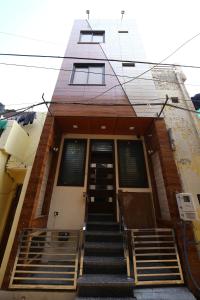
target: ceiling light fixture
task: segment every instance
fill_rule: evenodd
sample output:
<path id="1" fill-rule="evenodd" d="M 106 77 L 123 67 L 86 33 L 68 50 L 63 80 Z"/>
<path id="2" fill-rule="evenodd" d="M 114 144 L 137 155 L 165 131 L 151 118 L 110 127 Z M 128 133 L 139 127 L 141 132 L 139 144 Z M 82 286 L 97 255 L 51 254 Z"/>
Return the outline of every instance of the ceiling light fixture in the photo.
<path id="1" fill-rule="evenodd" d="M 74 124 L 73 127 L 75 129 L 79 128 L 78 127 L 78 125 Z"/>
<path id="2" fill-rule="evenodd" d="M 134 126 L 130 126 L 129 129 L 130 130 L 134 130 L 136 128 Z"/>
<path id="3" fill-rule="evenodd" d="M 107 129 L 106 128 L 106 126 L 105 125 L 101 125 L 100 129 L 101 128 L 103 130 Z"/>

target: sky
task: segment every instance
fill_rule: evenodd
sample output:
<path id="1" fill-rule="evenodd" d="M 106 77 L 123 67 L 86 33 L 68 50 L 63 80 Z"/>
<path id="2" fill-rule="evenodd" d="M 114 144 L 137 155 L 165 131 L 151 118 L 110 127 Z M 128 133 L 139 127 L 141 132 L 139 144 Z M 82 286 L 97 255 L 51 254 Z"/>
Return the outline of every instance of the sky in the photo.
<path id="1" fill-rule="evenodd" d="M 200 23 L 199 18 L 200 4 L 200 0 L 170 0 L 166 1 L 162 0 L 125 0 L 121 1 L 111 0 L 75 0 L 71 1 L 65 0 L 0 0 L 0 53 L 40 54 L 43 55 L 64 55 L 72 25 L 75 19 L 86 19 L 86 10 L 90 9 L 90 19 L 116 19 L 121 18 L 121 10 L 125 10 L 124 18 L 131 19 L 135 19 L 144 45 L 147 61 L 159 62 L 167 56 L 183 43 L 200 32 Z M 7 64 L 15 64 L 41 66 L 56 68 L 60 67 L 62 61 L 58 59 L 20 58 L 0 55 L 0 102 L 4 103 L 7 109 L 25 107 L 30 104 L 41 102 L 43 93 L 46 101 L 50 101 L 54 90 L 59 71 L 34 68 L 26 68 Z M 200 66 L 200 35 L 199 35 L 165 62 Z M 185 83 L 190 96 L 200 92 L 200 69 L 183 68 L 183 70 L 187 78 Z M 41 107 L 42 111 L 47 108 Z"/>

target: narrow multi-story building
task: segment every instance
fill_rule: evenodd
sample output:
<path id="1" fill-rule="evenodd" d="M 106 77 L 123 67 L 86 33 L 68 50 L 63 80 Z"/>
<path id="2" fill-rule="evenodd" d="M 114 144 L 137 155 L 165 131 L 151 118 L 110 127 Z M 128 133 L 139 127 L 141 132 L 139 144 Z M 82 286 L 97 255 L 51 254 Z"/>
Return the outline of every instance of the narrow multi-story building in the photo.
<path id="1" fill-rule="evenodd" d="M 193 116 L 187 121 L 181 110 L 173 106 L 176 97 L 182 99 L 188 96 L 179 93 L 183 83 L 176 78 L 172 78 L 178 92 L 173 91 L 173 84 L 167 83 L 169 72 L 171 77 L 176 73 L 171 69 L 167 70 L 157 67 L 151 71 L 152 66 L 141 62 L 145 60 L 143 47 L 134 22 L 126 20 L 77 20 L 74 24 L 55 88 L 48 114 L 45 122 L 26 191 L 14 241 L 2 283 L 4 289 L 30 289 L 60 290 L 55 297 L 62 299 L 97 297 L 127 298 L 135 296 L 139 299 L 194 299 L 189 289 L 197 296 L 200 279 L 200 263 L 194 233 L 198 236 L 198 224 L 195 232 L 191 220 L 197 219 L 198 197 L 200 193 L 198 185 L 199 169 L 192 173 L 196 180 L 190 189 L 187 185 L 187 176 L 183 184 L 183 176 L 190 174 L 181 166 L 188 163 L 189 150 L 183 155 L 185 145 L 183 141 L 184 128 L 181 128 L 181 138 L 178 128 L 184 118 L 185 122 L 194 122 L 191 135 L 195 143 L 195 149 L 198 160 L 199 154 L 199 145 L 197 125 Z M 192 210 L 185 216 L 180 215 L 177 199 L 190 203 Z M 191 128 L 191 124 L 187 123 L 187 128 Z"/>

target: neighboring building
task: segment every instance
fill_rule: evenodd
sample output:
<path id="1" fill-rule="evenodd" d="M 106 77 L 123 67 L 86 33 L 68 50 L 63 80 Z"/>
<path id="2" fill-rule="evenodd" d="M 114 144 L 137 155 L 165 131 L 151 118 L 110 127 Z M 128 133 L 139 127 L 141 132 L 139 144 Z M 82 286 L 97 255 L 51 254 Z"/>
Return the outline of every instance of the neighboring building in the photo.
<path id="1" fill-rule="evenodd" d="M 164 111 L 164 119 L 170 136 L 171 144 L 176 164 L 181 181 L 182 191 L 186 193 L 191 193 L 194 203 L 196 216 L 192 216 L 193 220 L 194 232 L 197 241 L 200 241 L 200 222 L 196 219 L 200 217 L 200 124 L 192 102 L 188 94 L 184 84 L 186 77 L 180 68 L 164 67 L 155 67 L 152 72 L 155 84 L 159 97 L 163 98 L 167 93 L 170 97 L 170 98 L 168 103 L 172 106 L 167 106 Z M 181 109 L 173 107 L 173 105 L 184 109 Z M 198 95 L 197 96 L 192 98 L 198 99 Z"/>
<path id="2" fill-rule="evenodd" d="M 2 283 L 3 276 L 6 268 L 16 231 L 16 227 L 19 219 L 27 186 L 31 171 L 32 166 L 40 137 L 43 127 L 44 122 L 46 117 L 46 113 L 37 113 L 31 125 L 30 123 L 23 126 L 23 123 L 19 123 L 15 120 L 0 120 L 0 127 L 1 125 L 5 128 L 2 131 L 0 138 L 0 214 L 0 283 Z M 33 115 L 32 111 L 31 113 L 26 113 L 26 115 Z M 25 113 L 17 117 L 24 117 Z"/>
<path id="3" fill-rule="evenodd" d="M 193 223 L 189 221 L 185 227 L 181 221 L 175 196 L 182 192 L 192 192 L 196 209 L 198 209 L 199 181 L 199 135 L 195 117 L 187 112 L 167 106 L 162 110 L 166 95 L 171 99 L 175 97 L 182 99 L 186 97 L 183 83 L 179 84 L 181 74 L 176 73 L 172 68 L 164 69 L 157 67 L 150 73 L 148 65 L 130 62 L 144 60 L 143 48 L 133 21 L 107 20 L 79 20 L 75 22 L 65 55 L 68 59 L 64 59 L 41 136 L 26 191 L 15 238 L 2 285 L 4 289 L 49 289 L 70 290 L 63 295 L 66 300 L 75 298 L 78 285 L 78 297 L 130 297 L 134 294 L 140 299 L 147 299 L 141 294 L 155 290 L 137 289 L 141 286 L 159 287 L 159 299 L 165 296 L 169 299 L 194 299 L 187 288 L 181 286 L 184 282 L 197 295 L 197 290 L 188 274 L 188 256 L 193 277 L 200 285 L 200 263 L 194 237 L 198 238 L 198 225 L 193 231 Z M 176 284 L 175 293 L 173 288 L 162 287 Z M 186 249 L 187 238 L 192 244 Z M 185 149 L 185 138 L 190 138 Z M 189 141 L 194 147 L 189 151 Z M 169 78 L 173 78 L 173 84 L 168 82 Z M 56 292 L 56 298 L 62 295 Z"/>

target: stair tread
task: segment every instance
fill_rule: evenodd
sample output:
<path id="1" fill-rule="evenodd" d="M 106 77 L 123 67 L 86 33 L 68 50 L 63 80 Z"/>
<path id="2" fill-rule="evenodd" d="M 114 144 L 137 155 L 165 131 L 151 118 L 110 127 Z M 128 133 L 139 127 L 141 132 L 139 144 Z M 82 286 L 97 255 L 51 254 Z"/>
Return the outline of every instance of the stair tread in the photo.
<path id="1" fill-rule="evenodd" d="M 118 236 L 122 236 L 122 233 L 119 231 L 97 231 L 93 230 L 95 231 L 86 231 L 85 234 L 88 235 L 92 235 L 97 236 L 95 235 L 101 236 L 105 236 L 103 235 L 107 236 L 111 236 L 113 235 Z"/>
<path id="2" fill-rule="evenodd" d="M 94 263 L 108 265 L 106 264 L 118 265 L 123 264 L 124 266 L 125 262 L 125 261 L 123 257 L 113 257 L 97 256 L 85 256 L 84 259 L 84 263 Z"/>
<path id="3" fill-rule="evenodd" d="M 119 225 L 119 223 L 112 221 L 89 221 L 88 220 L 87 225 L 109 225 L 107 226 L 112 225 Z"/>
<path id="4" fill-rule="evenodd" d="M 89 286 L 94 285 L 92 286 L 99 285 L 118 285 L 129 286 L 133 284 L 133 280 L 128 278 L 124 275 L 118 275 L 108 274 L 110 275 L 105 274 L 101 275 L 97 274 L 87 275 L 89 274 L 84 274 L 84 276 L 79 278 L 78 281 L 78 285 L 84 285 Z"/>
<path id="5" fill-rule="evenodd" d="M 85 248 L 105 248 L 112 249 L 121 248 L 119 249 L 123 248 L 123 243 L 111 242 L 85 242 Z"/>

